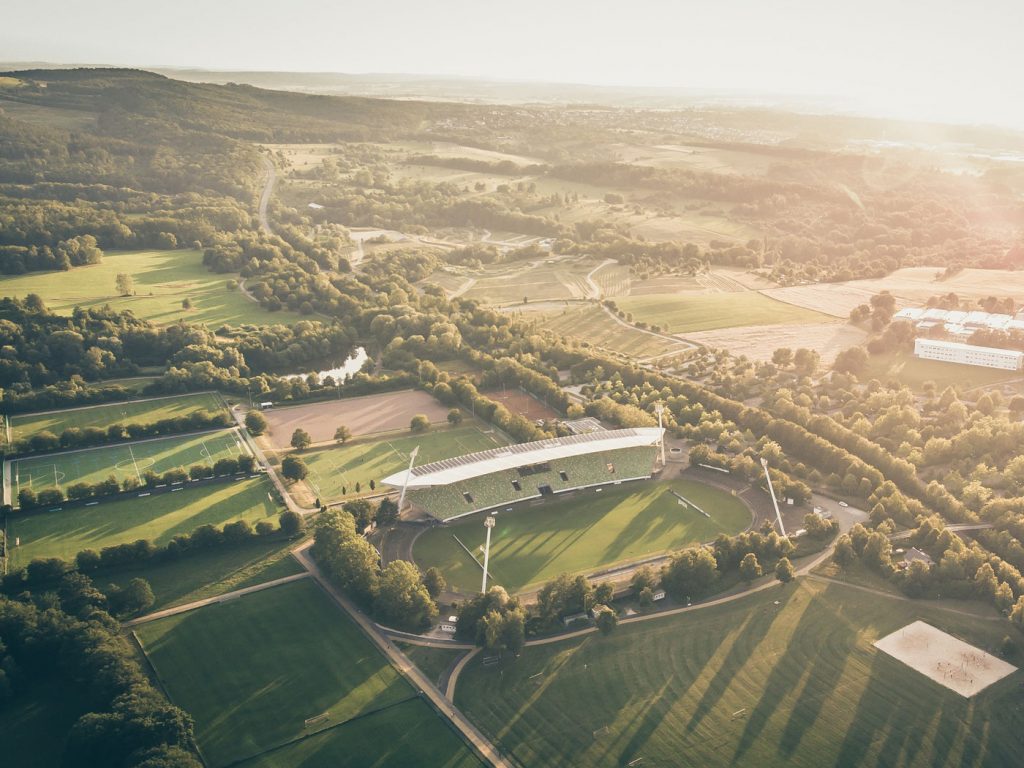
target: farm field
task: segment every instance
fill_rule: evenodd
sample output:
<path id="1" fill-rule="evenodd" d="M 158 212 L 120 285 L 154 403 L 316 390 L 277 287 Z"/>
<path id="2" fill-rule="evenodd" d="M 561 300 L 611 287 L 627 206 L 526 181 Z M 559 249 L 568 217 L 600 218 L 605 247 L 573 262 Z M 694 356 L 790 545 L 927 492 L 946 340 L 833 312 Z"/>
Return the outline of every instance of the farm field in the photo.
<path id="1" fill-rule="evenodd" d="M 449 409 L 427 393 L 419 390 L 404 390 L 394 392 L 270 409 L 264 412 L 269 427 L 267 439 L 273 448 L 288 448 L 294 429 L 302 428 L 310 434 L 314 443 L 333 441 L 336 427 L 346 425 L 356 437 L 371 434 L 409 429 L 411 419 L 418 414 L 425 414 L 432 423 L 445 423 Z"/>
<path id="2" fill-rule="evenodd" d="M 683 333 L 741 326 L 820 322 L 824 317 L 819 313 L 772 300 L 750 291 L 692 296 L 664 295 L 633 296 L 617 299 L 616 303 L 622 310 L 633 315 L 636 320 L 659 326 L 672 333 Z"/>
<path id="3" fill-rule="evenodd" d="M 372 492 L 369 486 L 371 479 L 378 485 L 383 478 L 407 467 L 410 453 L 417 445 L 420 449 L 416 460 L 419 465 L 459 455 L 501 446 L 508 442 L 504 435 L 496 431 L 484 432 L 475 425 L 455 427 L 437 427 L 426 433 L 417 435 L 406 433 L 390 437 L 355 441 L 342 446 L 305 451 L 301 455 L 309 470 L 306 482 L 322 500 L 336 500 L 364 495 Z M 358 494 L 354 488 L 357 482 L 362 486 Z"/>
<path id="4" fill-rule="evenodd" d="M 159 475 L 173 469 L 187 470 L 194 465 L 212 465 L 220 458 L 235 457 L 248 453 L 235 428 L 195 435 L 157 438 L 135 442 L 22 458 L 11 462 L 11 498 L 16 498 L 21 488 L 29 488 L 37 493 L 42 490 L 58 487 L 66 491 L 68 486 L 80 482 L 95 484 L 112 476 L 120 482 L 131 476 L 141 481 L 145 472 L 152 471 Z"/>
<path id="5" fill-rule="evenodd" d="M 321 731 L 317 741 L 297 743 L 254 762 L 266 765 L 309 765 L 307 759 L 325 750 L 337 754 L 340 739 L 350 749 L 367 749 L 378 755 L 390 745 L 393 750 L 414 758 L 403 764 L 425 764 L 415 757 L 419 747 L 425 755 L 464 752 L 466 756 L 450 765 L 474 765 L 460 741 L 429 712 L 411 687 L 319 587 L 307 579 L 139 626 L 135 632 L 172 700 L 195 718 L 197 740 L 208 764 L 214 768 L 264 754 L 293 740 Z M 420 703 L 424 708 L 409 722 L 387 716 L 388 708 L 405 703 Z M 407 739 L 406 726 L 416 726 L 418 740 Z M 324 714 L 328 715 L 308 728 L 304 720 Z M 376 765 L 403 765 L 392 757 Z"/>
<path id="6" fill-rule="evenodd" d="M 269 312 L 237 290 L 226 290 L 226 281 L 239 278 L 237 274 L 219 274 L 210 272 L 202 265 L 202 253 L 196 249 L 106 252 L 101 264 L 77 267 L 66 272 L 48 272 L 14 276 L 0 276 L 0 291 L 2 295 L 22 298 L 29 294 L 39 294 L 52 312 L 69 314 L 74 307 L 100 307 L 108 304 L 116 311 L 131 310 L 137 317 L 161 324 L 170 324 L 182 319 L 192 323 L 204 323 L 214 329 L 222 325 L 289 323 L 297 321 L 301 316 L 287 311 Z M 134 279 L 135 296 L 120 297 L 114 287 L 118 273 L 129 273 Z M 189 310 L 182 309 L 182 301 L 188 297 L 194 306 Z"/>
<path id="7" fill-rule="evenodd" d="M 526 321 L 534 321 L 538 327 L 545 328 L 563 336 L 573 337 L 592 346 L 639 358 L 651 357 L 672 352 L 681 352 L 689 347 L 683 341 L 673 342 L 618 323 L 601 307 L 590 304 L 578 305 L 567 305 L 561 310 L 521 313 L 522 319 Z"/>
<path id="8" fill-rule="evenodd" d="M 500 271 L 488 270 L 484 275 L 474 276 L 475 282 L 463 295 L 467 298 L 494 305 L 521 304 L 525 296 L 530 302 L 564 299 L 583 299 L 592 291 L 585 276 L 600 263 L 589 260 L 551 259 Z"/>
<path id="9" fill-rule="evenodd" d="M 692 480 L 679 479 L 668 482 L 631 482 L 619 487 L 578 491 L 571 496 L 537 504 L 528 503 L 497 515 L 497 525 L 493 528 L 489 569 L 495 582 L 513 593 L 566 572 L 589 573 L 614 564 L 637 560 L 694 543 L 708 541 L 721 533 L 736 534 L 751 524 L 751 512 L 737 497 Z M 479 590 L 481 570 L 454 539 L 455 535 L 474 553 L 483 545 L 485 533 L 481 515 L 474 516 L 428 530 L 416 539 L 413 555 L 422 569 L 436 566 L 443 571 L 450 587 L 468 591 Z M 709 513 L 711 520 L 680 504 L 670 491 L 677 491 Z"/>
<path id="10" fill-rule="evenodd" d="M 819 353 L 823 367 L 831 365 L 838 353 L 850 347 L 862 344 L 868 335 L 864 330 L 846 323 L 834 321 L 822 323 L 804 323 L 761 326 L 745 326 L 687 333 L 687 340 L 713 348 L 724 348 L 735 356 L 744 355 L 750 360 L 769 361 L 776 349 L 782 347 L 811 349 Z"/>
<path id="11" fill-rule="evenodd" d="M 235 546 L 194 553 L 183 559 L 151 564 L 144 567 L 106 571 L 94 578 L 99 586 L 115 584 L 124 588 L 133 578 L 142 577 L 149 582 L 155 596 L 154 611 L 199 600 L 296 574 L 304 569 L 289 553 L 297 544 L 297 540 L 274 537 L 268 540 L 261 538 Z M 275 525 L 278 521 L 269 518 Z"/>
<path id="12" fill-rule="evenodd" d="M 780 586 L 730 603 L 657 620 L 621 625 L 607 638 L 594 633 L 579 639 L 525 649 L 519 658 L 504 665 L 485 667 L 475 658 L 460 678 L 455 703 L 519 765 L 571 766 L 676 765 L 684 754 L 687 766 L 792 766 L 796 768 L 885 766 L 1001 766 L 1015 764 L 1020 754 L 1024 712 L 1018 705 L 1019 671 L 969 701 L 874 648 L 872 642 L 920 618 L 987 651 L 997 647 L 1006 631 L 1005 622 L 987 622 L 913 602 L 900 601 L 835 584 L 804 579 L 795 585 Z"/>
<path id="13" fill-rule="evenodd" d="M 111 425 L 133 423 L 152 424 L 163 419 L 184 417 L 200 411 L 223 412 L 224 407 L 222 398 L 216 393 L 199 393 L 143 400 L 112 403 L 108 404 L 38 413 L 20 414 L 9 417 L 12 441 L 25 439 L 45 430 L 59 436 L 67 428 L 97 427 L 103 429 Z"/>
<path id="14" fill-rule="evenodd" d="M 70 560 L 81 550 L 89 548 L 99 550 L 104 547 L 144 539 L 153 540 L 159 547 L 178 534 L 186 534 L 205 524 L 218 525 L 243 518 L 253 524 L 266 518 L 274 523 L 281 510 L 268 497 L 271 485 L 260 477 L 196 488 L 184 487 L 179 491 L 151 496 L 144 499 L 128 498 L 105 502 L 95 506 L 11 515 L 8 519 L 8 535 L 12 543 L 20 537 L 20 546 L 11 547 L 12 568 L 27 565 L 32 559 L 54 557 Z"/>

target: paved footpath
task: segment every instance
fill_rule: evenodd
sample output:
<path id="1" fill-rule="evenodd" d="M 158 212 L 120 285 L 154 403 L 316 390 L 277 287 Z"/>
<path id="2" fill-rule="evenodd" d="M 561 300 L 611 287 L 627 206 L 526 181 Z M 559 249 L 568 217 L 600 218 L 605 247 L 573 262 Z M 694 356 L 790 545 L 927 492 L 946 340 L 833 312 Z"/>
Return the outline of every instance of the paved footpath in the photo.
<path id="1" fill-rule="evenodd" d="M 291 582 L 311 577 L 309 573 L 305 572 L 289 576 L 215 596 L 195 601 L 155 612 L 123 623 L 123 627 L 130 627 L 197 609 L 209 605 L 226 602 L 242 596 Z"/>
<path id="2" fill-rule="evenodd" d="M 490 764 L 499 768 L 511 768 L 487 739 L 421 671 L 409 661 L 407 657 L 379 632 L 374 622 L 364 614 L 344 595 L 327 580 L 309 554 L 313 542 L 307 542 L 294 549 L 292 553 L 327 593 L 356 621 L 366 634 L 388 658 L 433 704 L 440 713 L 449 720 Z"/>

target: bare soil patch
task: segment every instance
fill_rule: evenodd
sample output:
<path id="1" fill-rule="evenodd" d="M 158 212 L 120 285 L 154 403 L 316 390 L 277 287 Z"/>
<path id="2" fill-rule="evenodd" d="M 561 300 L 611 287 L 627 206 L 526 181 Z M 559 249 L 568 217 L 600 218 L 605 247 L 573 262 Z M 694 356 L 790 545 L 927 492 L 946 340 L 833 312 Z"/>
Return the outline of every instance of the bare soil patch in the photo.
<path id="1" fill-rule="evenodd" d="M 685 333 L 685 339 L 711 347 L 723 348 L 736 355 L 744 355 L 753 360 L 770 360 L 775 349 L 782 347 L 813 349 L 818 352 L 824 365 L 831 364 L 838 353 L 845 349 L 862 343 L 867 335 L 862 329 L 843 323 L 821 323 L 817 324 L 786 324 L 767 326 L 746 326 L 707 331 Z"/>
<path id="2" fill-rule="evenodd" d="M 424 414 L 433 422 L 444 422 L 449 409 L 427 393 L 416 390 L 403 391 L 271 409 L 265 412 L 269 427 L 267 439 L 274 448 L 288 448 L 294 430 L 301 427 L 310 434 L 314 443 L 333 440 L 337 426 L 345 425 L 357 436 L 409 428 L 410 421 L 416 414 Z"/>
<path id="3" fill-rule="evenodd" d="M 875 642 L 875 647 L 938 683 L 967 698 L 972 697 L 990 685 L 1017 670 L 1014 666 L 922 621 L 916 621 Z"/>
<path id="4" fill-rule="evenodd" d="M 555 410 L 532 396 L 516 388 L 508 388 L 503 390 L 495 390 L 482 393 L 491 399 L 501 403 L 512 413 L 521 415 L 531 420 L 560 418 L 560 416 Z"/>

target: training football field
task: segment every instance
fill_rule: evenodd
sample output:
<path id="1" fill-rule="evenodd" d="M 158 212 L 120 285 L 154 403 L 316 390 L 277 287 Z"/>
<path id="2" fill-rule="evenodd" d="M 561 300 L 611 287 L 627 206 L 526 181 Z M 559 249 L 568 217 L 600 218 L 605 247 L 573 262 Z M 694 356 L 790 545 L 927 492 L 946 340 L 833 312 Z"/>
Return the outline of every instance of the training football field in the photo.
<path id="1" fill-rule="evenodd" d="M 152 471 L 159 475 L 173 469 L 187 470 L 194 465 L 211 465 L 219 459 L 247 454 L 248 450 L 234 428 L 220 431 L 188 436 L 161 438 L 137 442 L 29 457 L 13 461 L 10 470 L 12 497 L 16 499 L 21 488 L 29 488 L 37 493 L 42 490 L 56 488 L 66 491 L 68 486 L 80 482 L 94 484 L 113 476 L 120 482 L 130 477 L 141 480 L 145 472 Z"/>
<path id="2" fill-rule="evenodd" d="M 376 440 L 360 440 L 347 445 L 304 452 L 300 455 L 309 468 L 307 482 L 312 490 L 323 500 L 334 500 L 356 496 L 356 482 L 360 485 L 360 494 L 369 493 L 371 480 L 378 485 L 383 478 L 408 467 L 410 452 L 418 446 L 417 465 L 506 445 L 508 441 L 503 434 L 494 429 L 485 432 L 473 424 L 454 428 L 441 426 L 422 434 L 412 435 L 407 433 Z"/>
<path id="3" fill-rule="evenodd" d="M 698 542 L 708 541 L 721 533 L 732 535 L 750 526 L 753 515 L 740 499 L 729 493 L 692 480 L 678 479 L 666 482 L 641 481 L 578 491 L 569 496 L 517 505 L 511 512 L 497 512 L 497 523 L 492 532 L 489 569 L 493 580 L 511 592 L 548 580 L 564 572 L 586 574 L 617 563 L 633 561 Z M 449 584 L 461 590 L 479 591 L 482 568 L 463 548 L 463 544 L 481 560 L 485 533 L 483 512 L 427 531 L 416 539 L 413 555 L 422 569 L 436 566 L 444 572 Z M 710 518 L 682 502 L 672 491 L 685 497 L 709 514 Z"/>
<path id="4" fill-rule="evenodd" d="M 241 761 L 253 766 L 403 766 L 422 765 L 473 768 L 481 765 L 461 739 L 435 715 L 399 673 L 328 596 L 310 580 L 303 580 L 136 627 L 136 633 L 172 702 L 188 711 L 195 720 L 197 740 L 207 765 L 216 768 Z"/>

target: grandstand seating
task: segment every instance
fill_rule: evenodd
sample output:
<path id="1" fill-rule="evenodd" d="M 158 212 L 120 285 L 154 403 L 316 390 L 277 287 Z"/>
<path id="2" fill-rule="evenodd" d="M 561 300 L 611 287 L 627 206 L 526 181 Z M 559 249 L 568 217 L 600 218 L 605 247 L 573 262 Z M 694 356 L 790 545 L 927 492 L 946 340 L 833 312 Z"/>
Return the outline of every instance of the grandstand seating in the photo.
<path id="1" fill-rule="evenodd" d="M 523 475 L 514 469 L 500 471 L 449 484 L 409 490 L 407 497 L 412 503 L 423 508 L 431 515 L 442 520 L 541 496 L 540 487 L 549 487 L 553 493 L 651 476 L 657 449 L 655 445 L 619 449 L 546 461 L 550 469 Z M 514 482 L 518 483 L 520 490 L 515 489 Z"/>

